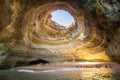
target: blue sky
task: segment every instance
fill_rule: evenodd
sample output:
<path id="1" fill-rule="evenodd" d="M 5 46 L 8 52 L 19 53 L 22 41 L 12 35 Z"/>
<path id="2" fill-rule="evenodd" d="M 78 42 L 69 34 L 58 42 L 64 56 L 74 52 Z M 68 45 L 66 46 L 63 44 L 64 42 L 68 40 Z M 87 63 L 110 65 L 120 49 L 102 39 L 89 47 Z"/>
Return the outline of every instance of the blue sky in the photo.
<path id="1" fill-rule="evenodd" d="M 51 13 L 52 17 L 51 19 L 56 22 L 64 26 L 69 26 L 73 21 L 74 23 L 74 19 L 70 13 L 64 10 L 57 10 L 55 11 L 54 11 Z"/>

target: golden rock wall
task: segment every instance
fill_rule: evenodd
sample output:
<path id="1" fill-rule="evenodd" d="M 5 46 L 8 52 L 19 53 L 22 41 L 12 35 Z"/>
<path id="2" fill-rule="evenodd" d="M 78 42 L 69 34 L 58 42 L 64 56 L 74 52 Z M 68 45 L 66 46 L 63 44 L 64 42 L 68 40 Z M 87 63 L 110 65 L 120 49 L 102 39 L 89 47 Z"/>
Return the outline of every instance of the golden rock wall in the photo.
<path id="1" fill-rule="evenodd" d="M 28 63 L 35 60 L 40 59 L 45 60 L 49 62 L 53 62 L 74 61 L 115 61 L 119 62 L 120 58 L 120 25 L 120 4 L 119 0 L 109 0 L 111 1 L 103 0 L 0 0 L 0 45 L 1 43 L 0 50 L 0 60 L 1 66 L 8 67 L 8 66 L 13 67 L 19 62 Z M 59 25 L 50 19 L 51 17 L 51 12 L 56 10 L 58 9 L 62 9 L 67 11 L 74 17 L 75 21 L 75 25 L 71 25 L 70 27 L 66 28 Z M 3 49 L 3 46 L 7 48 Z"/>

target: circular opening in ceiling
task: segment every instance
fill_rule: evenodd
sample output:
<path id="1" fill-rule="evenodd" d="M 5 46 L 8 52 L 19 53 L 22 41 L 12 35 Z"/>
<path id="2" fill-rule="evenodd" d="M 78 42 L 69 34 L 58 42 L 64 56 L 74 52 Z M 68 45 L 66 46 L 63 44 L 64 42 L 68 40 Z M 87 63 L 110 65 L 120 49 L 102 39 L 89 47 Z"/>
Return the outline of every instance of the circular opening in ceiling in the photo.
<path id="1" fill-rule="evenodd" d="M 60 9 L 54 11 L 50 14 L 52 15 L 51 20 L 62 26 L 66 27 L 66 28 L 70 26 L 75 24 L 74 18 L 73 17 L 69 12 L 64 10 L 58 10 Z"/>

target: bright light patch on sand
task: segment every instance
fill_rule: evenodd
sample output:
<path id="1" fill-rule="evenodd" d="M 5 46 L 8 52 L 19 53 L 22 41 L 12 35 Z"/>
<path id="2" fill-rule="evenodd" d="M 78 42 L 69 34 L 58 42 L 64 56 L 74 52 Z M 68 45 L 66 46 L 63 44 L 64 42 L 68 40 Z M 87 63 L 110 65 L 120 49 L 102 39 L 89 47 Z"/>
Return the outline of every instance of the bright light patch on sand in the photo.
<path id="1" fill-rule="evenodd" d="M 31 73 L 36 73 L 32 70 L 21 69 L 16 71 L 20 72 L 24 72 Z"/>
<path id="2" fill-rule="evenodd" d="M 71 71 L 80 70 L 80 68 L 62 68 L 60 69 L 49 70 L 41 71 L 44 72 L 60 72 L 67 71 Z"/>
<path id="3" fill-rule="evenodd" d="M 99 64 L 102 62 L 81 62 L 78 64 L 89 64 L 87 65 L 92 64 L 90 65 Z"/>

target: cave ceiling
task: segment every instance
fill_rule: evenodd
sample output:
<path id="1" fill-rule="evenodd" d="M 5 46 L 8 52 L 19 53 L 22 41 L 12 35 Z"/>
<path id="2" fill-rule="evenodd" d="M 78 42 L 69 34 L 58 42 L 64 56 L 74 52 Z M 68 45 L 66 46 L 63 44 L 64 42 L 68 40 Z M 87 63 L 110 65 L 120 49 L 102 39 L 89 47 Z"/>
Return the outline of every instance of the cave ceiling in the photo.
<path id="1" fill-rule="evenodd" d="M 51 62 L 72 61 L 113 61 L 120 62 L 120 0 L 0 0 L 0 64 L 5 64 L 9 62 L 8 66 L 9 65 L 14 66 L 18 62 L 28 62 L 33 61 L 39 59 L 45 60 Z M 51 12 L 55 11 L 55 10 L 59 9 L 67 11 L 72 15 L 75 21 L 75 24 L 73 24 L 66 28 L 62 26 L 51 20 Z"/>

